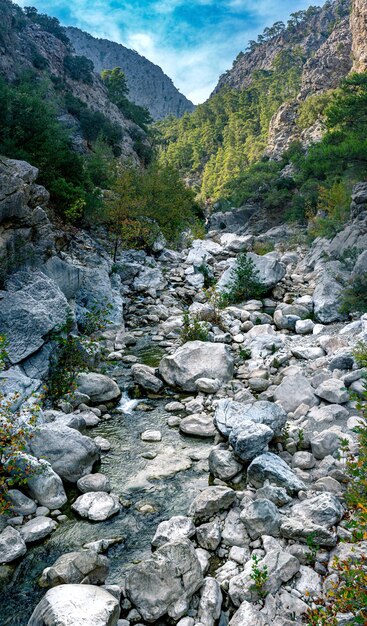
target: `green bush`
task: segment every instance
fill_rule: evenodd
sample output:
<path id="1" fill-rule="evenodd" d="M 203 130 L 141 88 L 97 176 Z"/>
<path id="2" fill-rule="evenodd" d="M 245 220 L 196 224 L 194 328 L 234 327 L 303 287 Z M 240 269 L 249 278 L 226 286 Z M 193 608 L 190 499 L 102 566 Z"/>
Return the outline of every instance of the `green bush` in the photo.
<path id="1" fill-rule="evenodd" d="M 94 66 L 92 61 L 83 56 L 73 55 L 68 55 L 64 57 L 63 65 L 66 72 L 73 80 L 80 81 L 90 85 L 93 84 L 93 76 Z"/>
<path id="2" fill-rule="evenodd" d="M 195 316 L 191 317 L 187 311 L 183 315 L 183 324 L 182 328 L 180 332 L 180 340 L 182 345 L 190 341 L 201 341 L 205 342 L 208 341 L 208 332 L 209 332 L 207 324 L 198 320 Z"/>
<path id="3" fill-rule="evenodd" d="M 58 19 L 54 17 L 51 17 L 46 14 L 40 14 L 35 7 L 25 7 L 24 12 L 27 18 L 28 18 L 33 22 L 39 24 L 43 30 L 50 33 L 60 40 L 68 47 L 70 46 L 70 42 L 63 29 Z"/>
<path id="4" fill-rule="evenodd" d="M 321 237 L 332 238 L 342 229 L 349 216 L 350 198 L 350 193 L 346 188 L 345 184 L 341 182 L 334 182 L 330 188 L 324 187 L 319 188 L 318 202 L 316 207 L 317 213 L 313 217 L 309 216 L 309 234 L 313 237 Z"/>
<path id="5" fill-rule="evenodd" d="M 354 313 L 367 313 L 367 273 L 363 273 L 352 278 L 347 286 L 342 293 L 342 302 L 340 308 L 340 312 L 345 314 Z"/>
<path id="6" fill-rule="evenodd" d="M 221 293 L 220 300 L 221 306 L 223 307 L 246 300 L 259 298 L 267 291 L 266 287 L 261 282 L 259 278 L 259 273 L 252 259 L 248 257 L 246 252 L 239 255 L 232 270 L 229 284 L 226 290 Z"/>
<path id="7" fill-rule="evenodd" d="M 120 110 L 123 114 L 134 122 L 139 126 L 146 131 L 148 126 L 152 121 L 149 111 L 145 108 L 137 105 L 127 98 L 129 91 L 124 73 L 119 66 L 111 70 L 104 70 L 101 72 L 101 76 L 107 88 L 110 99 Z"/>

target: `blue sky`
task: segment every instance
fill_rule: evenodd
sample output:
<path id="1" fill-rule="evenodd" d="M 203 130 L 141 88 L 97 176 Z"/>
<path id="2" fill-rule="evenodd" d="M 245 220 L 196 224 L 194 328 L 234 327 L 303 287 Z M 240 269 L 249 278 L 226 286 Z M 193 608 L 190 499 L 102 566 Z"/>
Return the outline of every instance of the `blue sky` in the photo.
<path id="1" fill-rule="evenodd" d="M 172 79 L 179 90 L 196 103 L 203 102 L 214 88 L 221 73 L 230 68 L 234 59 L 240 51 L 245 49 L 248 41 L 256 38 L 263 29 L 278 20 L 286 20 L 291 12 L 306 8 L 315 2 L 308 0 L 71 0 L 17 0 L 20 6 L 34 5 L 39 11 L 55 16 L 65 25 L 77 26 L 97 37 L 107 38 L 134 49 L 161 67 Z"/>

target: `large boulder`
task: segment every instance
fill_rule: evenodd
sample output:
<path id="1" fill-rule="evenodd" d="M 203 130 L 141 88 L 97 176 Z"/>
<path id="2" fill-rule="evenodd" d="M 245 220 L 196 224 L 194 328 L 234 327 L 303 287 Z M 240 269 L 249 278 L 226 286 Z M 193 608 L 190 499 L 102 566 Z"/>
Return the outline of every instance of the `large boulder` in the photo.
<path id="1" fill-rule="evenodd" d="M 229 488 L 220 486 L 212 486 L 214 487 L 209 487 L 196 496 L 194 500 L 191 504 L 189 514 L 196 520 L 205 521 L 211 518 L 216 513 L 229 509 L 235 501 L 236 495 L 235 491 Z"/>
<path id="2" fill-rule="evenodd" d="M 161 389 L 163 385 L 162 381 L 156 376 L 156 372 L 155 368 L 150 367 L 146 365 L 140 364 L 134 364 L 131 369 L 132 374 L 135 382 L 141 387 L 145 389 L 154 393 L 158 393 Z"/>
<path id="3" fill-rule="evenodd" d="M 247 473 L 248 481 L 257 488 L 262 487 L 266 480 L 268 480 L 278 486 L 283 487 L 291 494 L 299 491 L 305 488 L 304 484 L 289 467 L 283 459 L 272 453 L 268 452 L 259 456 L 253 460 L 248 468 Z"/>
<path id="4" fill-rule="evenodd" d="M 157 267 L 149 268 L 151 267 L 144 267 L 137 277 L 134 279 L 133 286 L 134 290 L 141 292 L 146 292 L 155 297 L 157 291 L 160 291 L 164 289 L 167 283 L 160 269 Z"/>
<path id="5" fill-rule="evenodd" d="M 64 554 L 58 558 L 52 566 L 44 569 L 39 583 L 41 587 L 54 587 L 64 584 L 103 584 L 107 577 L 109 570 L 109 562 L 107 558 L 93 550 L 83 550 Z"/>
<path id="6" fill-rule="evenodd" d="M 152 541 L 152 546 L 156 547 L 160 547 L 166 543 L 183 539 L 191 538 L 195 533 L 195 527 L 191 518 L 183 516 L 174 516 L 168 520 L 161 522 L 158 526 Z"/>
<path id="7" fill-rule="evenodd" d="M 55 587 L 47 592 L 35 609 L 29 621 L 27 626 L 49 626 L 53 625 L 62 626 L 117 626 L 120 612 L 119 600 L 100 587 L 91 585 L 67 584 Z"/>
<path id="8" fill-rule="evenodd" d="M 286 267 L 271 253 L 261 256 L 251 252 L 246 255 L 254 264 L 254 268 L 257 273 L 257 278 L 264 286 L 268 290 L 272 289 L 276 284 L 282 280 L 286 272 Z M 221 276 L 217 284 L 217 291 L 225 291 L 230 285 L 233 280 L 233 271 L 236 266 L 236 260 L 232 259 L 229 267 Z"/>
<path id="9" fill-rule="evenodd" d="M 88 492 L 76 498 L 78 499 L 72 504 L 72 509 L 78 513 L 81 517 L 86 518 L 92 521 L 103 521 L 111 517 L 120 511 L 119 497 L 113 494 L 108 494 L 104 492 Z"/>
<path id="10" fill-rule="evenodd" d="M 25 543 L 31 543 L 37 541 L 44 538 L 48 536 L 56 529 L 57 525 L 56 521 L 47 517 L 41 516 L 37 516 L 29 521 L 20 529 L 20 533 Z"/>
<path id="11" fill-rule="evenodd" d="M 172 355 L 163 357 L 159 367 L 160 374 L 165 381 L 172 387 L 178 387 L 186 391 L 196 391 L 196 380 L 203 378 L 208 378 L 217 379 L 221 381 L 227 381 L 231 379 L 233 375 L 233 359 L 230 354 L 228 347 L 224 344 L 220 343 L 213 343 L 198 341 L 186 342 Z"/>
<path id="12" fill-rule="evenodd" d="M 174 612 L 174 605 L 179 601 L 188 601 L 203 583 L 203 576 L 200 563 L 192 543 L 187 539 L 167 543 L 158 549 L 151 558 L 141 562 L 128 572 L 126 580 L 126 594 L 128 598 L 134 605 L 144 620 L 152 623 L 165 614 Z"/>
<path id="13" fill-rule="evenodd" d="M 337 497 L 329 493 L 322 493 L 320 494 L 296 504 L 292 507 L 292 515 L 301 518 L 318 525 L 328 527 L 326 528 L 333 526 L 341 520 L 344 514 L 344 509 Z"/>
<path id="14" fill-rule="evenodd" d="M 327 269 L 318 276 L 316 287 L 313 294 L 314 310 L 315 318 L 322 323 L 329 323 L 345 319 L 345 315 L 340 313 L 340 307 L 342 299 L 342 294 L 344 286 L 343 282 L 339 282 L 335 276 L 336 271 L 340 268 L 332 268 Z M 340 275 L 340 270 L 338 273 L 338 278 Z"/>
<path id="15" fill-rule="evenodd" d="M 116 382 L 110 378 L 104 375 L 90 372 L 90 373 L 80 373 L 77 380 L 77 391 L 86 395 L 89 396 L 92 403 L 97 404 L 116 400 L 120 397 L 121 392 Z"/>
<path id="16" fill-rule="evenodd" d="M 53 281 L 40 271 L 20 271 L 13 275 L 7 284 L 7 288 L 1 301 L 0 314 L 0 334 L 5 335 L 8 341 L 8 357 L 12 364 L 18 363 L 41 348 L 50 332 L 65 323 L 70 310 L 68 303 L 64 295 Z"/>
<path id="17" fill-rule="evenodd" d="M 31 453 L 35 456 L 45 458 L 51 465 L 53 470 L 63 479 L 73 483 L 77 482 L 82 476 L 91 473 L 94 463 L 98 460 L 100 455 L 98 447 L 92 439 L 83 435 L 74 429 L 57 424 L 49 424 L 40 426 L 34 430 L 29 445 Z"/>

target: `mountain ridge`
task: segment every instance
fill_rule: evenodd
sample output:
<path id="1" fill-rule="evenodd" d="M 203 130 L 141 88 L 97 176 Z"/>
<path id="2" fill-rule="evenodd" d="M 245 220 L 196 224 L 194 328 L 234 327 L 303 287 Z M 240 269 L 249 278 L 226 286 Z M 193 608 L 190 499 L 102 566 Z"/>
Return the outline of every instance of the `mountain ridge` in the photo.
<path id="1" fill-rule="evenodd" d="M 102 38 L 97 38 L 76 27 L 66 27 L 64 30 L 72 45 L 76 54 L 85 56 L 93 62 L 96 72 L 116 67 L 120 67 L 124 71 L 129 89 L 129 98 L 135 103 L 148 109 L 153 119 L 158 120 L 170 115 L 181 117 L 184 113 L 193 111 L 195 107 L 175 86 L 171 78 L 164 73 L 161 67 L 155 64 L 134 50 L 128 48 L 119 43 Z"/>

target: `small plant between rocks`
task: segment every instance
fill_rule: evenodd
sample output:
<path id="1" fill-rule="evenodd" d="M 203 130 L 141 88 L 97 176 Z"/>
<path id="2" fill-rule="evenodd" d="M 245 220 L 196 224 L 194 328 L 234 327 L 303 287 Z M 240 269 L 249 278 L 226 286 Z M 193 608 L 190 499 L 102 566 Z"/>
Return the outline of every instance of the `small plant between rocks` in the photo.
<path id="1" fill-rule="evenodd" d="M 209 340 L 208 333 L 209 333 L 209 329 L 208 325 L 204 322 L 200 321 L 197 317 L 193 316 L 191 317 L 189 313 L 186 310 L 183 314 L 183 324 L 182 328 L 180 332 L 180 341 L 182 345 L 190 341 L 201 341 L 205 342 Z"/>
<path id="2" fill-rule="evenodd" d="M 267 595 L 267 591 L 265 588 L 266 583 L 269 577 L 267 565 L 261 566 L 259 565 L 261 560 L 256 554 L 252 554 L 252 560 L 253 562 L 250 577 L 253 581 L 252 590 L 255 591 L 262 603 Z"/>
<path id="3" fill-rule="evenodd" d="M 229 284 L 226 290 L 221 293 L 219 305 L 222 309 L 231 304 L 238 303 L 246 300 L 259 298 L 266 293 L 267 289 L 261 281 L 259 277 L 259 272 L 251 258 L 244 252 L 238 256 L 237 261 L 232 270 Z"/>

